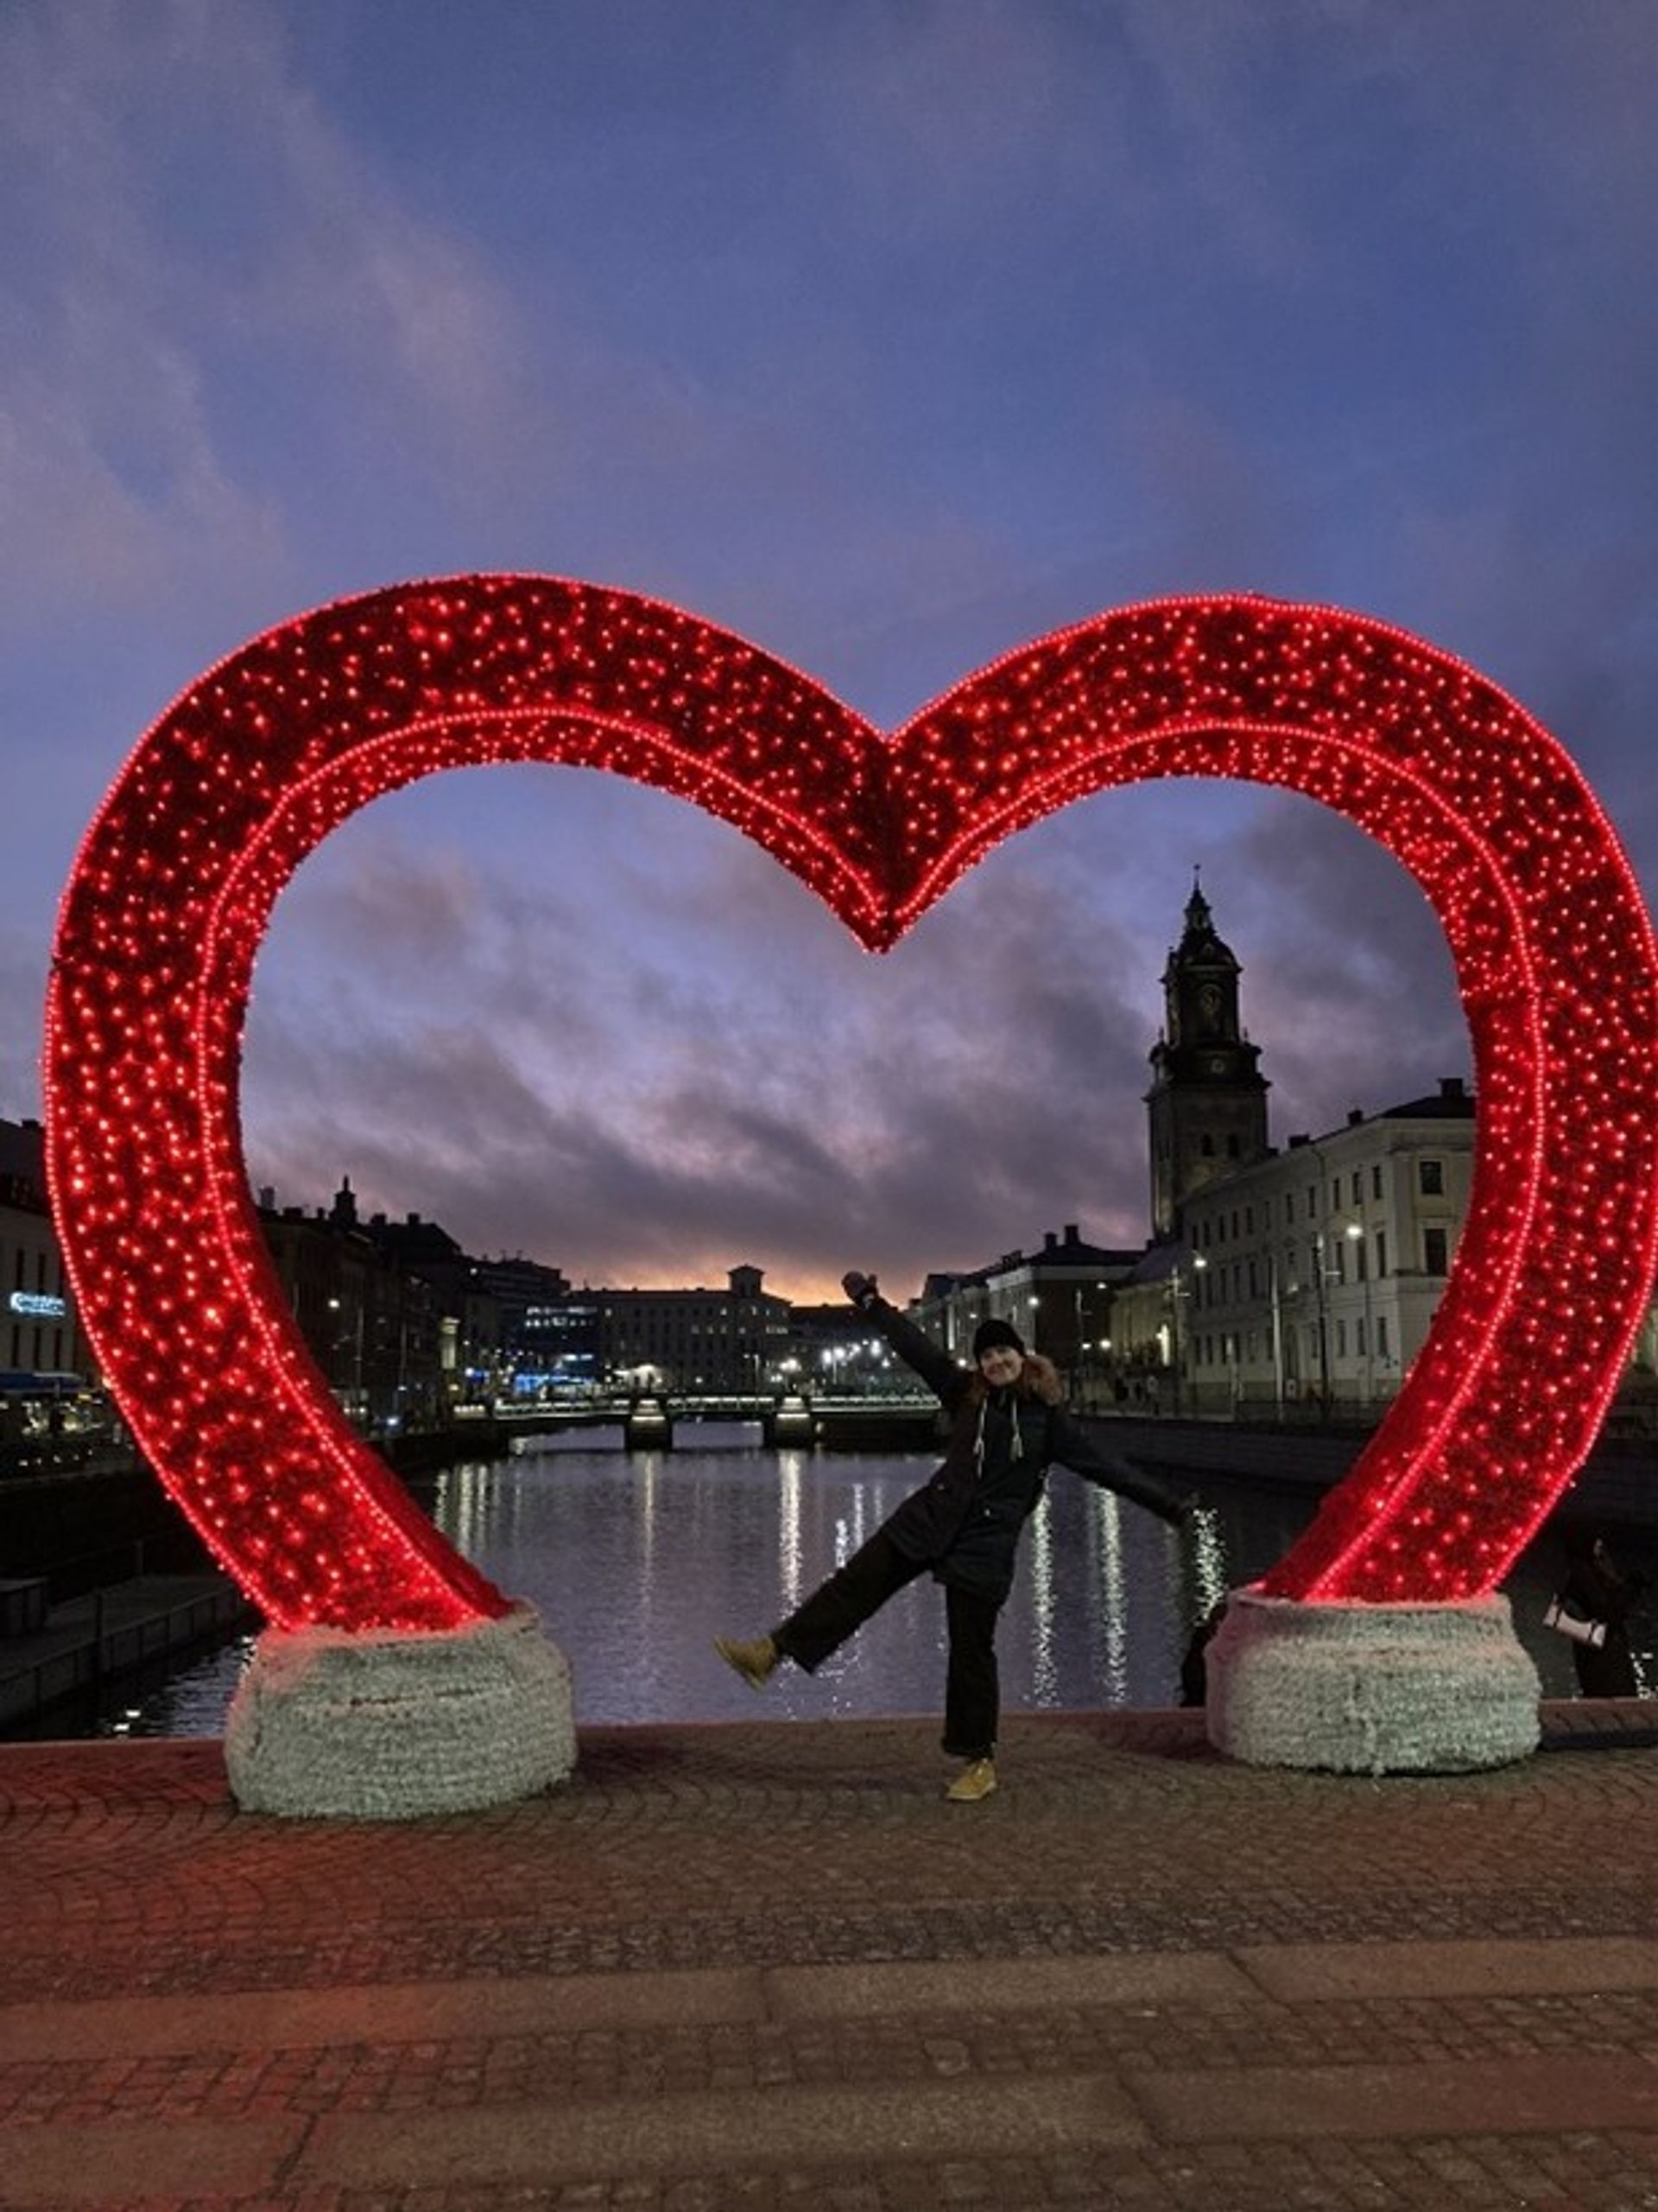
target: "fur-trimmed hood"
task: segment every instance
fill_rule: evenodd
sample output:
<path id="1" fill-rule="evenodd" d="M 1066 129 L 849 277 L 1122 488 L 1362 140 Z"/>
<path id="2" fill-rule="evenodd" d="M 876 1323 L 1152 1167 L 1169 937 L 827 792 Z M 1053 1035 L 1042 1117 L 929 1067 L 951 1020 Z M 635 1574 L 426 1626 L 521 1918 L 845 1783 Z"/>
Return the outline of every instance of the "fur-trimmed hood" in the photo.
<path id="1" fill-rule="evenodd" d="M 1015 1389 L 1020 1397 L 1054 1406 L 1061 1404 L 1065 1392 L 1060 1373 L 1053 1362 L 1042 1355 L 1027 1353 Z M 965 1402 L 977 1406 L 990 1395 L 990 1386 L 982 1372 L 975 1372 L 969 1384 Z"/>

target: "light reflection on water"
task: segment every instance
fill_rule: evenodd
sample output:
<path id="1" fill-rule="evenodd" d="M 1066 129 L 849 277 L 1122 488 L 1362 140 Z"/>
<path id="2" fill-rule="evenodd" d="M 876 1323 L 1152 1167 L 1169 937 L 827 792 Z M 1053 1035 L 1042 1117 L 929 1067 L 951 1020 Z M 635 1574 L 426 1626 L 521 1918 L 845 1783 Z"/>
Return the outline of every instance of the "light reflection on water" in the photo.
<path id="1" fill-rule="evenodd" d="M 440 1529 L 503 1589 L 532 1602 L 573 1667 L 578 1721 L 588 1723 L 934 1714 L 941 1710 L 945 1639 L 942 1595 L 926 1577 L 904 1592 L 811 1678 L 786 1667 L 760 1700 L 721 1664 L 710 1645 L 714 1634 L 754 1635 L 773 1626 L 857 1545 L 936 1463 L 933 1455 L 829 1455 L 758 1449 L 737 1430 L 685 1430 L 671 1454 L 594 1450 L 588 1437 L 452 1469 L 421 1488 Z M 1181 1658 L 1193 1628 L 1228 1588 L 1254 1580 L 1281 1555 L 1313 1512 L 1312 1499 L 1219 1484 L 1207 1487 L 1212 1510 L 1183 1538 L 1141 1510 L 1057 1470 L 1026 1538 L 998 1640 L 1005 1709 L 1082 1709 L 1176 1703 Z M 249 1647 L 241 1638 L 88 1721 L 83 1733 L 217 1734 Z M 1539 1626 L 1554 1562 L 1541 1557 L 1511 1578 L 1516 1624 L 1551 1695 L 1573 1693 L 1569 1648 Z"/>
<path id="2" fill-rule="evenodd" d="M 452 1472 L 437 1482 L 434 1517 L 496 1581 L 533 1603 L 574 1668 L 579 1719 L 593 1721 L 809 1715 L 934 1712 L 942 1700 L 945 1607 L 929 1578 L 904 1592 L 811 1678 L 785 1669 L 761 1705 L 711 1651 L 715 1633 L 756 1634 L 769 1627 L 857 1548 L 936 1462 L 932 1456 L 747 1451 L 688 1445 L 662 1455 L 557 1449 Z M 1204 1595 L 1180 1542 L 1155 1519 L 1059 1473 L 1028 1535 L 998 1642 L 1008 1708 L 1170 1703 L 1178 1696 L 1179 1663 Z"/>

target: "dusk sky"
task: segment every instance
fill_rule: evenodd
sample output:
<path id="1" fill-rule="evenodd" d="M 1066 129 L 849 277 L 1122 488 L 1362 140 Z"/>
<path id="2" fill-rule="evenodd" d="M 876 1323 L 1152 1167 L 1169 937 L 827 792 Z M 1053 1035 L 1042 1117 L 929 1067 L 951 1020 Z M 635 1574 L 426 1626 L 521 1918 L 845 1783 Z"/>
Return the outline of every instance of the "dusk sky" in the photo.
<path id="1" fill-rule="evenodd" d="M 88 819 L 142 732 L 208 665 L 290 614 L 407 578 L 488 569 L 577 576 L 667 598 L 791 661 L 887 725 L 1012 645 L 1117 605 L 1175 592 L 1247 591 L 1333 603 L 1412 628 L 1509 690 L 1566 743 L 1611 811 L 1650 897 L 1658 877 L 1658 7 L 1650 0 L 0 0 L 0 1114 L 37 1113 L 41 1007 L 55 903 Z M 594 1284 L 711 1282 L 751 1261 L 786 1295 L 823 1295 L 854 1264 L 908 1296 L 927 1268 L 975 1267 L 1071 1220 L 1100 1243 L 1137 1245 L 1149 1232 L 1143 1089 L 1193 865 L 1237 957 L 1278 1141 L 1402 1101 L 1470 1064 L 1438 922 L 1396 862 L 1316 804 L 1234 784 L 1165 783 L 1094 798 L 1002 846 L 888 957 L 873 959 L 775 862 L 685 803 L 584 770 L 496 767 L 433 778 L 356 816 L 305 865 L 280 903 L 256 975 L 243 1093 L 250 1174 L 288 1203 L 324 1204 L 346 1173 L 366 1206 L 433 1216 L 474 1252 L 524 1252 Z"/>

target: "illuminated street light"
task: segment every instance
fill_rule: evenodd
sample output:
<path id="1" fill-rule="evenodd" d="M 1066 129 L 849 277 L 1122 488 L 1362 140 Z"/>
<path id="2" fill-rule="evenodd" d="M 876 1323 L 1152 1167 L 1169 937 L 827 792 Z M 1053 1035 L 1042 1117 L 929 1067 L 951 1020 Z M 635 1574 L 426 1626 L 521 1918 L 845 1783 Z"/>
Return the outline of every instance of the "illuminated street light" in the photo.
<path id="1" fill-rule="evenodd" d="M 1366 1414 L 1371 1408 L 1373 1394 L 1374 1323 L 1370 1270 L 1366 1251 L 1364 1227 L 1360 1222 L 1347 1224 L 1346 1235 L 1354 1246 L 1356 1264 L 1359 1271 L 1364 1289 L 1364 1356 L 1363 1405 Z"/>
<path id="2" fill-rule="evenodd" d="M 1209 1267 L 1206 1255 L 1193 1252 L 1190 1262 L 1191 1284 L 1182 1282 L 1182 1271 L 1177 1264 L 1171 1278 L 1174 1312 L 1170 1348 L 1176 1407 L 1178 1410 L 1187 1395 L 1187 1366 L 1195 1337 L 1189 1311 L 1182 1325 L 1181 1305 L 1183 1300 L 1189 1303 L 1195 1299 L 1195 1277 Z"/>

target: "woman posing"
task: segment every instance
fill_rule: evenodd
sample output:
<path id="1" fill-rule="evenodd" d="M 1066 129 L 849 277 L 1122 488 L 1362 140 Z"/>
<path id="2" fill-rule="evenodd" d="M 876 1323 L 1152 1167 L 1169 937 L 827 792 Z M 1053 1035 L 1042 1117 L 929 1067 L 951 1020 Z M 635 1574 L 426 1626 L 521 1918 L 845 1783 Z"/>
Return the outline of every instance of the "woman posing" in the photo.
<path id="1" fill-rule="evenodd" d="M 977 1803 L 992 1793 L 1000 1695 L 995 1642 L 998 1618 L 1011 1586 L 1021 1532 L 1041 1497 L 1048 1464 L 1058 1462 L 1180 1526 L 1189 1519 L 1197 1501 L 1097 1445 L 1063 1404 L 1060 1377 L 1050 1361 L 1029 1353 L 1010 1322 L 987 1320 L 975 1334 L 973 1368 L 963 1368 L 880 1295 L 873 1278 L 854 1272 L 843 1278 L 847 1294 L 909 1366 L 937 1393 L 952 1419 L 942 1464 L 821 1587 L 769 1634 L 751 1640 L 716 1638 L 718 1651 L 754 1689 L 762 1689 L 784 1658 L 811 1673 L 900 1589 L 928 1570 L 945 1588 L 948 1650 L 943 1749 L 964 1765 L 945 1793 L 954 1803 Z"/>

